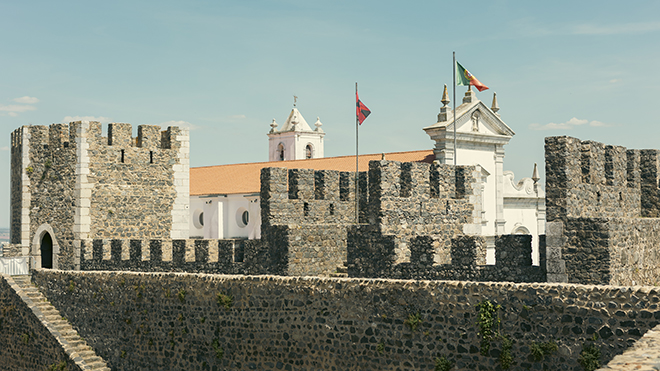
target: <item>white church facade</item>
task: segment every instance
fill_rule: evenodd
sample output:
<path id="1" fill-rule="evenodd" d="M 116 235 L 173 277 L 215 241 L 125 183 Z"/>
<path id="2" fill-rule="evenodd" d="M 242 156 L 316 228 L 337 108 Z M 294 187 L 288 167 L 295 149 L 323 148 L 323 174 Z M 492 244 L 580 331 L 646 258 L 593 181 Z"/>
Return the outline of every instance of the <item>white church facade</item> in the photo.
<path id="1" fill-rule="evenodd" d="M 531 234 L 533 239 L 533 263 L 538 265 L 538 235 L 545 233 L 545 194 L 539 182 L 538 172 L 534 164 L 532 177 L 516 181 L 512 172 L 504 170 L 505 146 L 515 134 L 500 117 L 495 95 L 491 107 L 486 106 L 471 89 L 467 91 L 461 105 L 456 107 L 457 121 L 449 106 L 445 87 L 442 107 L 436 123 L 423 129 L 435 143 L 434 149 L 417 151 L 363 155 L 359 156 L 360 170 L 366 170 L 369 160 L 387 159 L 397 161 L 439 162 L 445 164 L 454 164 L 454 125 L 456 121 L 456 164 L 461 165 L 478 165 L 482 176 L 477 185 L 480 191 L 475 197 L 474 223 L 465 226 L 465 234 L 485 236 L 488 246 L 487 263 L 494 264 L 494 236 L 506 234 Z M 225 165 L 191 168 L 190 179 L 190 236 L 206 238 L 235 238 L 258 239 L 261 235 L 259 196 L 259 175 L 262 167 L 274 167 L 325 169 L 344 171 L 355 171 L 355 156 L 324 157 L 322 125 L 318 117 L 313 130 L 307 123 L 295 105 L 281 129 L 277 129 L 278 124 L 273 120 L 269 134 L 269 162 Z"/>

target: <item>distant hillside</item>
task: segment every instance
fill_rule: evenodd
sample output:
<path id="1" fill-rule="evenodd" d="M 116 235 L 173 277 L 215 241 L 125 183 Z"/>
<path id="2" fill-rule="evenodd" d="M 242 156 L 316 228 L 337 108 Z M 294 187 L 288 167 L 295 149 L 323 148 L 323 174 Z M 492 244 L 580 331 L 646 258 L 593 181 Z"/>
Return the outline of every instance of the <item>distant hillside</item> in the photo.
<path id="1" fill-rule="evenodd" d="M 0 228 L 0 242 L 9 242 L 9 228 Z"/>

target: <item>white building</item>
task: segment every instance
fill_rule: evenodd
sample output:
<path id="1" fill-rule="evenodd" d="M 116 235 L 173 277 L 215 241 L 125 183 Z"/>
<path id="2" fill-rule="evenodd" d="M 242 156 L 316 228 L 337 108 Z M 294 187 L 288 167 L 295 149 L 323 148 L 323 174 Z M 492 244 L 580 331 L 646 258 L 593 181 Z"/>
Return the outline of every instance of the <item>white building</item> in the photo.
<path id="1" fill-rule="evenodd" d="M 468 88 L 461 104 L 456 109 L 458 118 L 455 122 L 454 115 L 448 104 L 446 85 L 442 101 L 444 105 L 441 110 L 436 124 L 423 128 L 435 143 L 434 153 L 436 160 L 445 164 L 454 164 L 454 121 L 456 124 L 456 165 L 479 165 L 482 170 L 482 200 L 476 200 L 481 215 L 475 215 L 475 223 L 466 227 L 465 234 L 486 236 L 489 248 L 487 258 L 488 263 L 494 263 L 494 236 L 506 234 L 531 234 L 533 238 L 533 262 L 538 265 L 538 235 L 545 234 L 545 193 L 538 183 L 538 172 L 534 164 L 532 178 L 524 178 L 516 183 L 513 172 L 503 170 L 505 153 L 504 147 L 515 134 L 500 118 L 497 100 L 495 94 L 490 108 L 477 98 L 475 92 Z"/>
<path id="2" fill-rule="evenodd" d="M 260 238 L 260 208 L 259 204 L 260 172 L 263 167 L 309 168 L 317 170 L 327 169 L 345 171 L 355 171 L 355 156 L 323 158 L 323 138 L 325 134 L 321 128 L 321 122 L 317 118 L 315 131 L 311 129 L 295 105 L 281 130 L 277 130 L 277 123 L 273 120 L 269 134 L 269 162 L 253 163 L 191 168 L 190 181 L 190 236 L 208 238 Z M 468 90 L 461 105 L 456 108 L 458 115 L 456 131 L 456 157 L 458 165 L 478 165 L 481 170 L 481 192 L 473 201 L 475 205 L 474 224 L 466 225 L 464 233 L 485 236 L 488 243 L 487 263 L 494 264 L 494 236 L 505 234 L 531 234 L 533 238 L 533 262 L 538 265 L 538 234 L 545 234 L 545 195 L 540 185 L 535 165 L 532 178 L 524 178 L 516 183 L 513 172 L 503 171 L 504 147 L 515 134 L 501 119 L 495 96 L 491 108 L 483 104 L 472 90 Z M 368 155 L 359 156 L 360 170 L 368 170 L 368 161 L 381 159 L 383 155 L 389 160 L 407 162 L 411 161 L 426 162 L 438 161 L 445 164 L 454 164 L 454 116 L 449 106 L 445 87 L 442 107 L 436 124 L 423 128 L 435 143 L 434 151 L 426 150 Z"/>

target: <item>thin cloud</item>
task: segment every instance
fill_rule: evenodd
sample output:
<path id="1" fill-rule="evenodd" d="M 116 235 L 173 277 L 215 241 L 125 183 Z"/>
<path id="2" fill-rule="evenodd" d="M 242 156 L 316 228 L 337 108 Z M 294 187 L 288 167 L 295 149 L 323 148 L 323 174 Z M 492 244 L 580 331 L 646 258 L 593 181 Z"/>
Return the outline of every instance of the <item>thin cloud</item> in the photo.
<path id="1" fill-rule="evenodd" d="M 17 117 L 19 112 L 20 113 L 29 111 L 33 111 L 37 109 L 36 107 L 28 105 L 0 105 L 0 112 L 6 112 L 6 115 L 8 115 L 12 117 Z"/>
<path id="2" fill-rule="evenodd" d="M 0 147 L 0 151 L 8 151 L 9 149 L 9 147 L 7 146 L 2 146 L 4 147 Z"/>
<path id="3" fill-rule="evenodd" d="M 579 35 L 607 35 L 630 34 L 640 34 L 658 31 L 660 30 L 660 22 L 637 22 L 633 23 L 613 24 L 604 25 L 586 24 L 577 25 L 572 28 L 572 34 Z"/>
<path id="4" fill-rule="evenodd" d="M 620 79 L 612 79 L 608 81 L 611 83 L 617 83 L 623 81 Z"/>
<path id="5" fill-rule="evenodd" d="M 158 124 L 163 127 L 175 126 L 184 128 L 188 128 L 190 130 L 194 130 L 199 129 L 199 126 L 193 124 L 186 121 L 181 120 L 175 121 L 177 120 L 171 120 L 173 121 L 169 121 Z"/>
<path id="6" fill-rule="evenodd" d="M 238 114 L 236 115 L 232 115 L 227 118 L 231 119 L 245 119 L 246 117 L 246 115 L 242 114 Z"/>
<path id="7" fill-rule="evenodd" d="M 580 126 L 599 127 L 607 127 L 611 125 L 598 121 L 594 120 L 590 121 L 585 119 L 579 119 L 574 117 L 569 120 L 565 122 L 561 123 L 550 123 L 543 125 L 536 123 L 530 124 L 529 128 L 533 130 L 571 130 L 576 127 Z"/>
<path id="8" fill-rule="evenodd" d="M 22 96 L 24 97 L 21 97 L 13 99 L 14 102 L 26 104 L 34 104 L 39 102 L 40 101 L 38 98 L 34 97 L 26 96 Z"/>
<path id="9" fill-rule="evenodd" d="M 23 112 L 36 110 L 36 107 L 27 105 L 0 105 L 0 111 L 13 112 Z"/>
<path id="10" fill-rule="evenodd" d="M 97 117 L 93 116 L 65 116 L 62 120 L 62 122 L 69 123 L 67 122 L 82 121 L 88 122 L 91 121 L 95 121 L 103 123 L 108 123 L 112 121 L 111 118 L 101 116 Z"/>

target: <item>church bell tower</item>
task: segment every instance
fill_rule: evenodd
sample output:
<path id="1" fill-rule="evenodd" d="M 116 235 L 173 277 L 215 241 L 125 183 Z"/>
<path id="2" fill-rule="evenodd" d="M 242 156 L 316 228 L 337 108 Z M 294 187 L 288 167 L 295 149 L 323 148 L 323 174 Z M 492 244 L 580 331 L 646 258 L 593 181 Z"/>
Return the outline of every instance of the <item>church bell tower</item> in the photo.
<path id="1" fill-rule="evenodd" d="M 276 129 L 278 125 L 274 118 L 270 125 L 272 130 L 268 133 L 269 141 L 269 161 L 285 161 L 307 159 L 320 158 L 324 158 L 323 139 L 325 134 L 321 128 L 322 124 L 318 116 L 314 125 L 316 129 L 310 127 L 296 106 L 297 97 L 294 96 L 294 105 L 286 121 L 280 130 Z"/>

